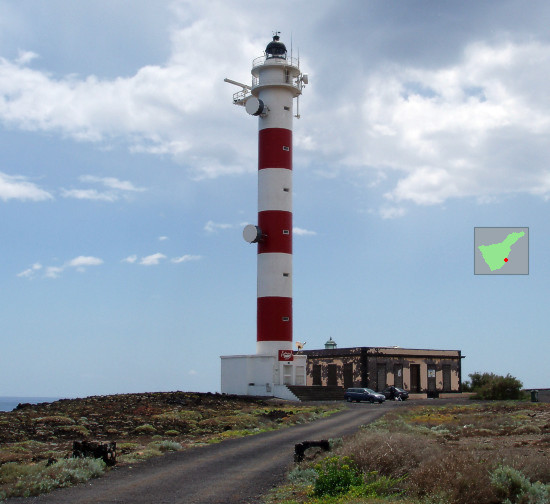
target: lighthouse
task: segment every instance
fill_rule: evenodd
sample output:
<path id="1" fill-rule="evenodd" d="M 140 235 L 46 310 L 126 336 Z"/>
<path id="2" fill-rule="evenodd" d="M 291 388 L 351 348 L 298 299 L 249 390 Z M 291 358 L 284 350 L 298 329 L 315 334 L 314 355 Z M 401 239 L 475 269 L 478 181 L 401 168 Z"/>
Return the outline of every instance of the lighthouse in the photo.
<path id="1" fill-rule="evenodd" d="M 247 113 L 258 120 L 258 214 L 256 223 L 247 225 L 243 231 L 243 240 L 257 247 L 257 316 L 256 354 L 248 355 L 222 356 L 222 392 L 252 395 L 272 395 L 277 397 L 294 398 L 286 385 L 305 385 L 305 356 L 294 356 L 293 351 L 292 274 L 292 167 L 293 147 L 292 137 L 293 117 L 299 117 L 299 113 L 294 111 L 294 99 L 298 100 L 309 77 L 300 71 L 299 60 L 289 54 L 277 31 L 266 47 L 263 55 L 253 60 L 251 86 L 228 79 L 224 80 L 242 88 L 233 95 L 233 104 L 244 106 Z"/>

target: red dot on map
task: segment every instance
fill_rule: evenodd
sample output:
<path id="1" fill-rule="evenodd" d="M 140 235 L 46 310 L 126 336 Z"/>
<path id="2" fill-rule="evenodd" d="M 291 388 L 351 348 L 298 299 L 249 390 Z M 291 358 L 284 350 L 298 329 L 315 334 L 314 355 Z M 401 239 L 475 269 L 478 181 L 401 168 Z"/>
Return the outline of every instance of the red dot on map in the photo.
<path id="1" fill-rule="evenodd" d="M 508 258 L 506 258 L 505 257 L 504 262 L 508 262 Z"/>

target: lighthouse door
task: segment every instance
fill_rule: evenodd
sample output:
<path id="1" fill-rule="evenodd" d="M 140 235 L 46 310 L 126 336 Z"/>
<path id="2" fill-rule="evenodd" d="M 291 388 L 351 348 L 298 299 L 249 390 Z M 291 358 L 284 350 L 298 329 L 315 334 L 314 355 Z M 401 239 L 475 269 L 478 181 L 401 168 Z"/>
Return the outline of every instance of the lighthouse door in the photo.
<path id="1" fill-rule="evenodd" d="M 293 371 L 293 367 L 294 366 L 285 364 L 284 366 L 283 364 L 283 384 L 286 385 L 292 385 L 293 383 L 293 375 L 292 377 Z"/>

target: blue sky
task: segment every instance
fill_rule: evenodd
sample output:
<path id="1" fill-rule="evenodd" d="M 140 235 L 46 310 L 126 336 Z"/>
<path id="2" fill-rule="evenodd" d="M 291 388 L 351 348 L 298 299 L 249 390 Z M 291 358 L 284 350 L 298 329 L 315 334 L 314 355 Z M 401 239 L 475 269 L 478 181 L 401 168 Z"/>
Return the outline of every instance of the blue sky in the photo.
<path id="1" fill-rule="evenodd" d="M 0 15 L 0 395 L 67 396 L 162 390 L 219 391 L 220 355 L 255 353 L 256 249 L 242 240 L 242 226 L 256 222 L 257 122 L 230 100 L 237 89 L 223 82 L 224 77 L 249 83 L 252 60 L 261 54 L 275 29 L 297 56 L 310 81 L 300 101 L 301 119 L 294 124 L 294 334 L 309 349 L 320 348 L 330 336 L 342 347 L 359 346 L 459 349 L 464 353 L 463 375 L 482 370 L 517 376 L 527 387 L 550 387 L 548 290 L 550 245 L 549 203 L 550 63 L 549 5 L 545 2 L 348 1 L 281 1 L 275 11 L 268 2 L 97 0 L 93 2 L 1 0 Z M 530 231 L 530 274 L 526 276 L 473 276 L 474 226 L 528 226 Z"/>

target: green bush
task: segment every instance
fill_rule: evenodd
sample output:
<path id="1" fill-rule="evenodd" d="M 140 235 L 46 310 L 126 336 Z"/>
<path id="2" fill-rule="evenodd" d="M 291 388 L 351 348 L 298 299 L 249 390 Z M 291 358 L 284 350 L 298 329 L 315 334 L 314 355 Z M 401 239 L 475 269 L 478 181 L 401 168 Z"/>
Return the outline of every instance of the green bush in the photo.
<path id="1" fill-rule="evenodd" d="M 313 486 L 317 478 L 318 474 L 316 470 L 312 468 L 307 468 L 305 469 L 297 465 L 288 475 L 288 480 L 292 483 L 302 483 Z"/>
<path id="2" fill-rule="evenodd" d="M 103 474 L 106 469 L 106 465 L 101 459 L 93 459 L 86 458 L 82 459 L 67 459 L 61 460 L 49 466 L 42 464 L 34 466 L 22 466 L 14 463 L 10 469 L 10 476 L 6 479 L 11 479 L 19 473 L 14 486 L 8 496 L 14 496 L 29 497 L 49 492 L 57 488 L 65 487 L 84 482 L 92 478 L 98 477 Z"/>
<path id="3" fill-rule="evenodd" d="M 550 494 L 549 487 L 539 482 L 532 483 L 519 471 L 511 467 L 505 466 L 499 466 L 491 475 L 491 482 L 497 492 L 497 494 L 502 500 L 503 504 L 548 504 L 550 501 Z"/>
<path id="4" fill-rule="evenodd" d="M 363 484 L 362 474 L 352 459 L 348 457 L 341 457 L 334 456 L 332 457 L 327 457 L 314 467 L 318 475 L 314 485 L 314 494 L 318 496 L 323 496 L 327 495 L 334 496 L 346 493 L 354 486 L 359 486 Z"/>
<path id="5" fill-rule="evenodd" d="M 522 382 L 509 374 L 502 376 L 491 373 L 482 373 L 476 372 L 469 375 L 472 383 L 467 385 L 475 394 L 474 399 L 495 400 L 516 400 L 524 398 L 524 394 L 521 390 L 523 386 Z"/>
<path id="6" fill-rule="evenodd" d="M 135 428 L 134 432 L 139 435 L 152 435 L 156 433 L 157 432 L 156 428 L 149 424 L 144 424 Z"/>

